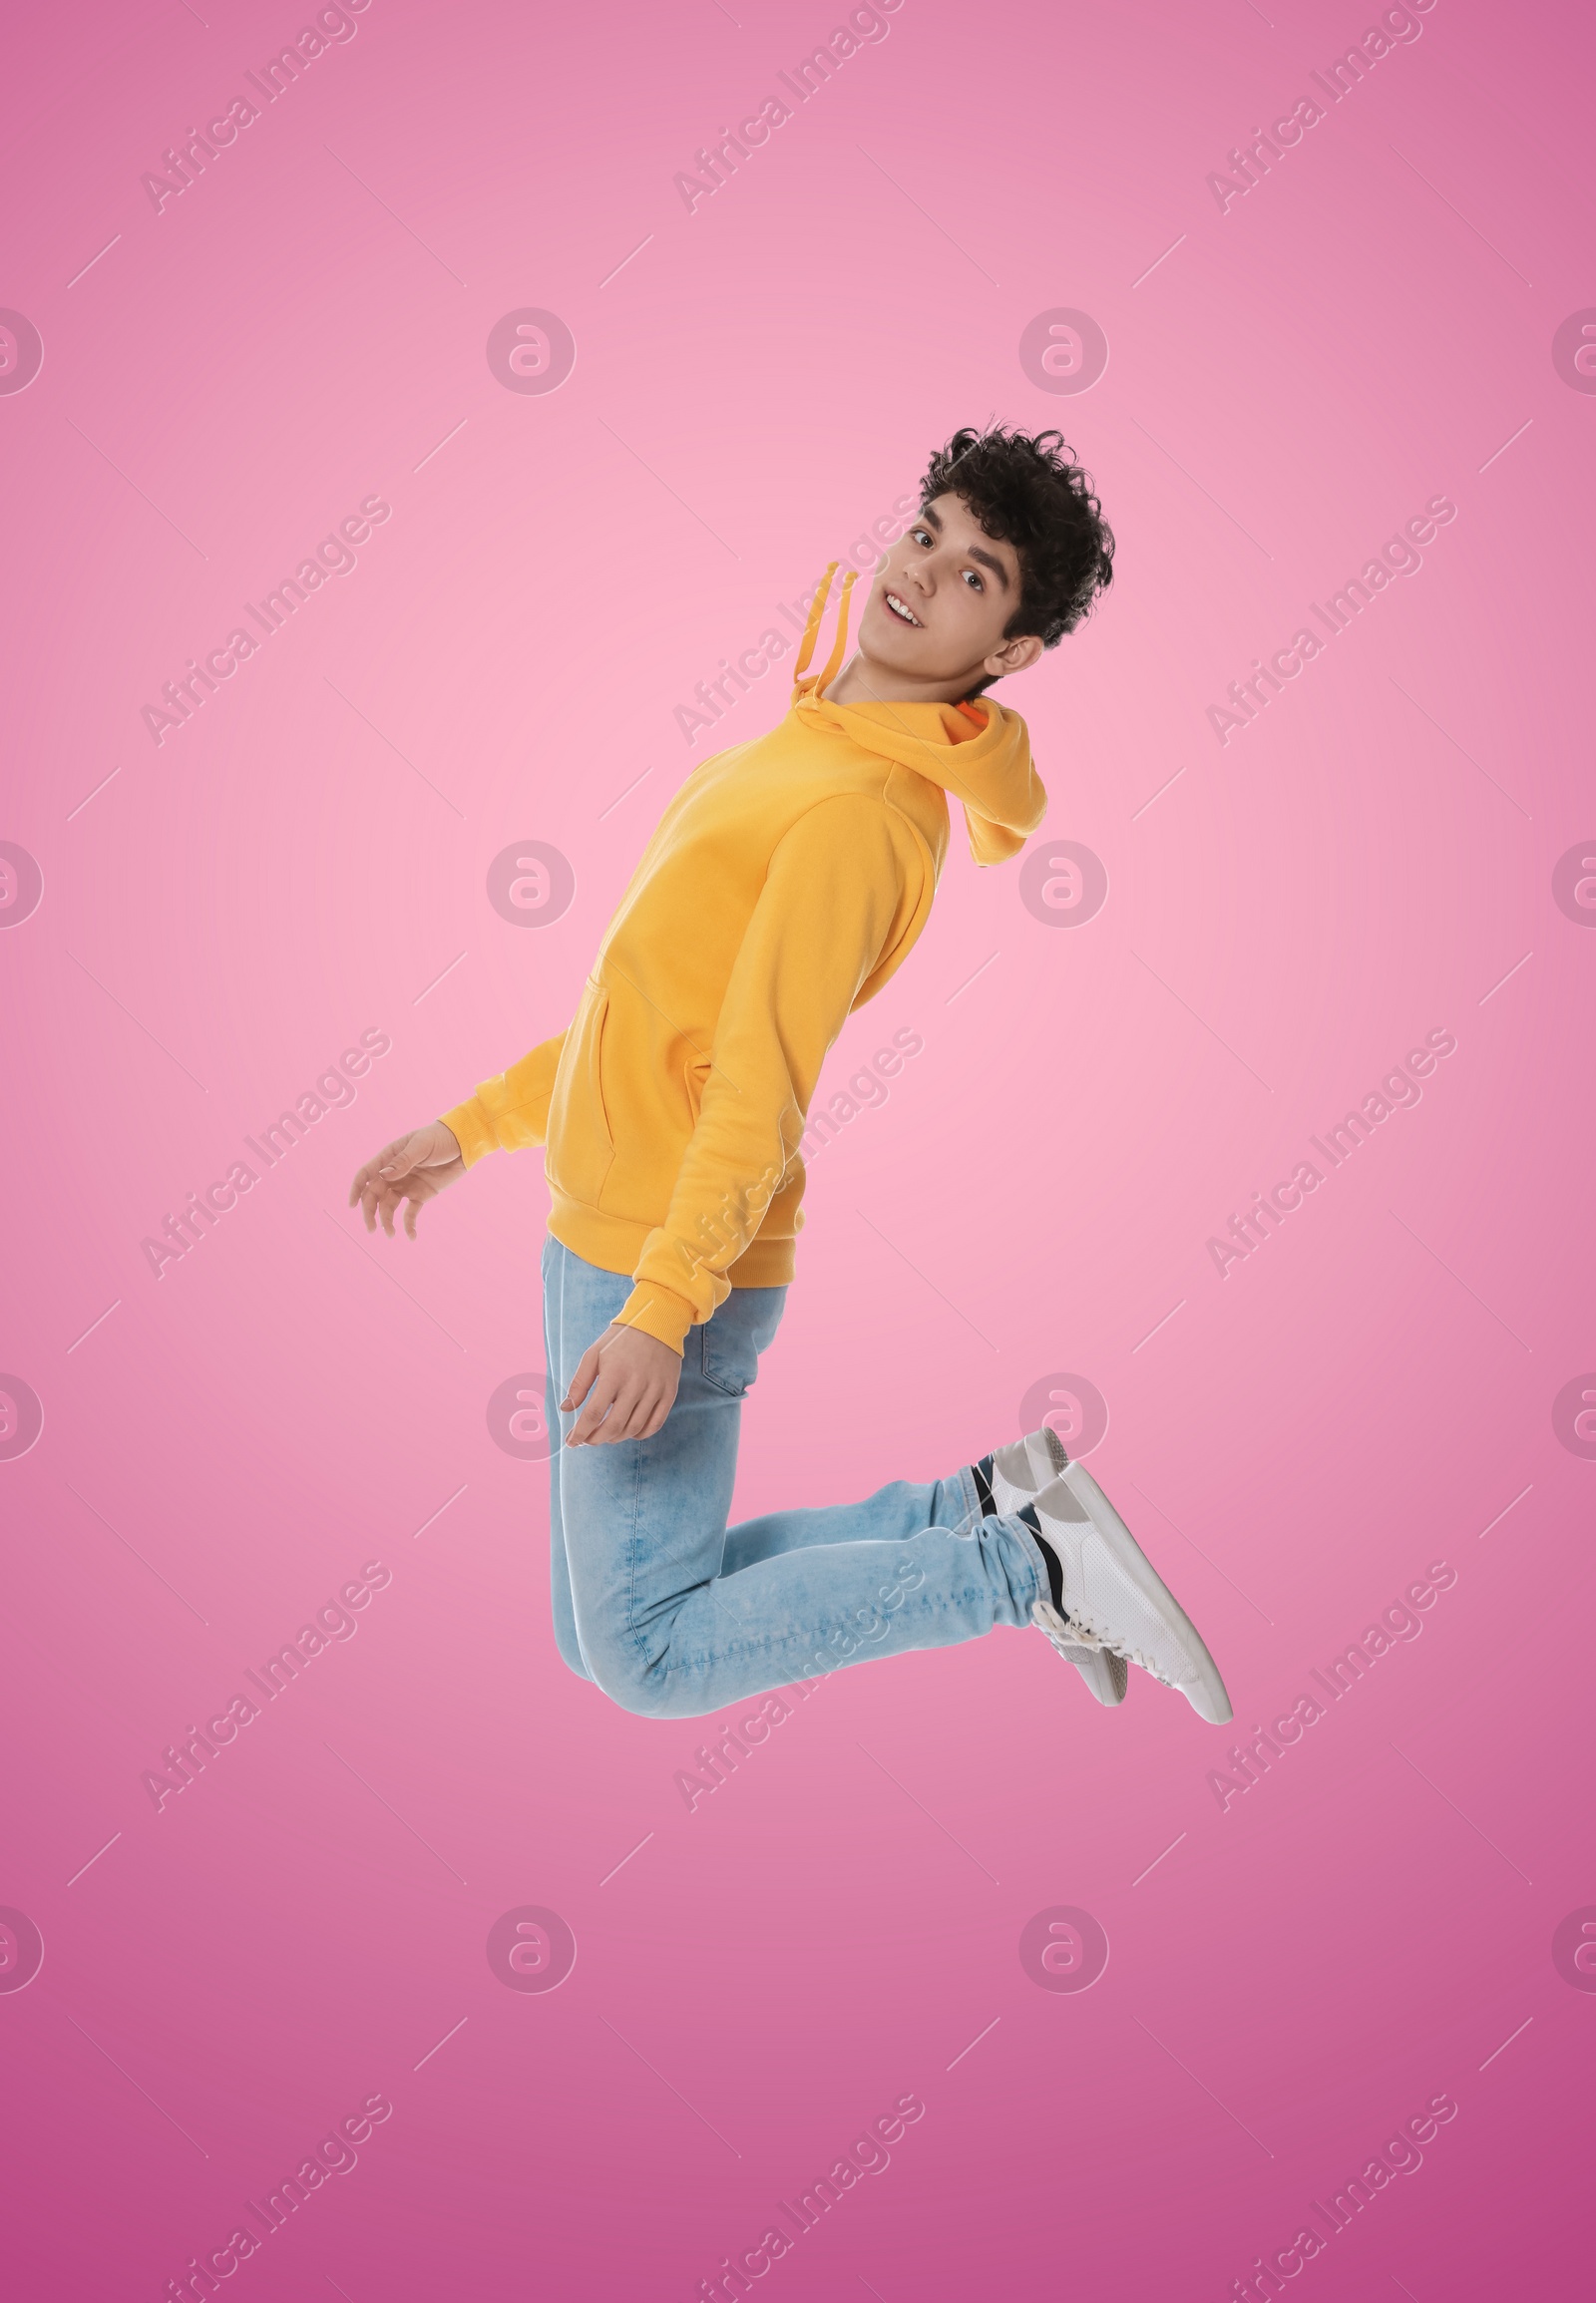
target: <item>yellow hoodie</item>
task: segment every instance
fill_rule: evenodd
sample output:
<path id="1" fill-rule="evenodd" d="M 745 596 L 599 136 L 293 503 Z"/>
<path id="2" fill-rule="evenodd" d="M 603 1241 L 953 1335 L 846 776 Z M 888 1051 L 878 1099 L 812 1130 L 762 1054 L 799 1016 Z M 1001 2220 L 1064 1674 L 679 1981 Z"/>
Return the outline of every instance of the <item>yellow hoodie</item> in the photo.
<path id="1" fill-rule="evenodd" d="M 823 1059 L 850 1012 L 875 994 L 903 962 L 926 923 L 948 846 L 948 792 L 963 802 L 972 856 L 982 866 L 1014 856 L 1046 810 L 1022 720 L 986 695 L 967 705 L 895 702 L 834 705 L 823 694 L 842 663 L 851 574 L 844 578 L 837 638 L 824 673 L 804 677 L 831 583 L 829 570 L 800 648 L 790 711 L 770 733 L 704 761 L 682 783 L 656 828 L 604 936 L 573 1023 L 445 1115 L 469 1167 L 489 1151 L 545 1144 L 551 1232 L 585 1261 L 635 1280 L 619 1318 L 680 1351 L 689 1327 L 709 1320 L 729 1289 L 789 1283 L 805 1178 L 798 1146 Z"/>

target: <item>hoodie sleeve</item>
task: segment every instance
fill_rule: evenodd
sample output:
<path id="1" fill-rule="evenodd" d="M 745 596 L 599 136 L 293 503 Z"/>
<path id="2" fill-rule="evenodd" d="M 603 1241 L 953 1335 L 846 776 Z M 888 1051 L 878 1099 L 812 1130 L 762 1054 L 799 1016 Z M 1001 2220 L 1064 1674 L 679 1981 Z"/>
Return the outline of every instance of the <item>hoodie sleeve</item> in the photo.
<path id="1" fill-rule="evenodd" d="M 467 1169 L 495 1149 L 513 1150 L 546 1143 L 552 1091 L 566 1037 L 565 1031 L 539 1044 L 506 1072 L 480 1084 L 474 1095 L 441 1117 L 458 1139 Z"/>
<path id="2" fill-rule="evenodd" d="M 823 800 L 801 817 L 776 848 L 731 973 L 714 1034 L 711 1069 L 663 1224 L 649 1233 L 617 1323 L 638 1328 L 680 1352 L 688 1327 L 708 1321 L 730 1291 L 725 1273 L 751 1242 L 802 1136 L 821 1065 L 867 979 L 890 970 L 891 953 L 921 908 L 927 858 L 910 826 L 877 799 L 849 794 Z"/>

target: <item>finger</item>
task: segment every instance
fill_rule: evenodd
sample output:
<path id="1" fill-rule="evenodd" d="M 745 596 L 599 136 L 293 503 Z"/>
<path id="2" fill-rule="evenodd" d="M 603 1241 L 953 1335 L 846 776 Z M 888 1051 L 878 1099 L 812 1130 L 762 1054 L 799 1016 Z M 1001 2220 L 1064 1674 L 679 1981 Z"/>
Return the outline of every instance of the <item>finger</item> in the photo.
<path id="1" fill-rule="evenodd" d="M 404 1141 L 401 1137 L 396 1139 L 362 1164 L 356 1175 L 356 1188 L 363 1189 L 381 1174 Z"/>
<path id="2" fill-rule="evenodd" d="M 425 1203 L 422 1199 L 413 1195 L 407 1195 L 404 1209 L 403 1224 L 407 1237 L 413 1241 L 416 1237 L 416 1226 L 420 1210 Z"/>
<path id="3" fill-rule="evenodd" d="M 598 1367 L 588 1368 L 586 1353 L 570 1388 L 569 1401 L 572 1409 L 580 1409 L 568 1442 L 573 1445 L 587 1444 L 601 1417 L 603 1409 L 607 1402 L 607 1388 L 597 1385 Z"/>
<path id="4" fill-rule="evenodd" d="M 356 1172 L 351 1184 L 348 1205 L 353 1206 L 373 1185 L 378 1173 L 381 1155 L 376 1159 L 363 1163 Z"/>
<path id="5" fill-rule="evenodd" d="M 562 1411 L 570 1411 L 579 1407 L 598 1371 L 599 1359 L 598 1345 L 590 1346 L 582 1355 L 565 1397 L 560 1403 Z"/>
<path id="6" fill-rule="evenodd" d="M 573 1433 L 574 1443 L 581 1445 L 619 1434 L 610 1430 L 610 1419 L 618 1420 L 626 1403 L 618 1398 L 621 1388 L 620 1378 L 606 1370 L 600 1370 L 596 1377 L 584 1408 Z"/>
<path id="7" fill-rule="evenodd" d="M 596 1343 L 589 1346 L 581 1356 L 569 1390 L 569 1404 L 574 1408 L 578 1407 L 587 1395 L 598 1375 L 601 1364 L 599 1346 Z"/>
<path id="8" fill-rule="evenodd" d="M 657 1385 L 650 1385 L 641 1396 L 629 1420 L 628 1437 L 640 1439 L 650 1436 L 663 1420 L 661 1393 Z"/>
<path id="9" fill-rule="evenodd" d="M 368 1230 L 374 1230 L 381 1203 L 389 1188 L 382 1172 L 392 1146 L 366 1164 L 362 1172 L 363 1189 L 362 1202 L 366 1212 Z"/>
<path id="10" fill-rule="evenodd" d="M 573 1437 L 578 1445 L 605 1444 L 620 1434 L 613 1427 L 617 1411 L 611 1400 L 601 1388 L 596 1388 L 580 1418 Z"/>
<path id="11" fill-rule="evenodd" d="M 391 1183 L 385 1189 L 385 1196 L 390 1215 L 390 1235 L 398 1223 L 413 1232 L 413 1210 L 418 1210 L 430 1195 L 428 1188 L 418 1176 L 413 1175 L 406 1179 Z"/>
<path id="12" fill-rule="evenodd" d="M 641 1438 L 655 1395 L 652 1385 L 637 1384 L 634 1380 L 623 1387 L 603 1427 L 600 1437 L 610 1442 Z"/>
<path id="13" fill-rule="evenodd" d="M 612 1404 L 609 1412 L 595 1436 L 595 1444 L 608 1444 L 626 1439 L 632 1436 L 628 1426 L 631 1407 L 623 1400 Z"/>

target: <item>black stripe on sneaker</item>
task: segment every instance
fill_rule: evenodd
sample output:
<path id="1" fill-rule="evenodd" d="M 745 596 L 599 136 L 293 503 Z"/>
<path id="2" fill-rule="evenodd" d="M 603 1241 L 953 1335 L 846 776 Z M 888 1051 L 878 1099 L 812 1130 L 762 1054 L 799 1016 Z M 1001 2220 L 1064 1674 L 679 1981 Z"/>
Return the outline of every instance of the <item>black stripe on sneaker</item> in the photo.
<path id="1" fill-rule="evenodd" d="M 991 1475 L 995 1467 L 993 1454 L 990 1454 L 972 1466 L 984 1517 L 996 1515 L 996 1499 L 991 1483 Z"/>
<path id="2" fill-rule="evenodd" d="M 1029 1502 L 1019 1507 L 1016 1515 L 1031 1531 L 1043 1556 L 1047 1571 L 1051 1602 L 1054 1609 L 1062 1615 L 1062 1568 L 1058 1557 L 1041 1533 L 1034 1504 Z"/>

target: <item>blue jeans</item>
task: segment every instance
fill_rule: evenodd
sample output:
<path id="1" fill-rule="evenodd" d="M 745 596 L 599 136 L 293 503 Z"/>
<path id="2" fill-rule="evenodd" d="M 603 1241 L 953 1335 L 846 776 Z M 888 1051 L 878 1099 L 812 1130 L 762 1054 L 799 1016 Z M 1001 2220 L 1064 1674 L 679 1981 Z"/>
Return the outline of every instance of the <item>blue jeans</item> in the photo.
<path id="1" fill-rule="evenodd" d="M 985 1517 L 969 1466 L 933 1483 L 892 1482 L 861 1503 L 770 1513 L 729 1526 L 742 1400 L 780 1321 L 786 1288 L 734 1289 L 711 1320 L 688 1331 L 677 1397 L 664 1427 L 650 1438 L 555 1450 L 551 1463 L 552 1592 L 555 1635 L 566 1664 L 629 1712 L 658 1720 L 697 1717 L 758 1693 L 876 1657 L 963 1642 L 1001 1626 L 1025 1627 L 1033 1601 L 1047 1596 L 1046 1566 L 1027 1529 L 1015 1517 Z M 631 1293 L 631 1278 L 594 1267 L 549 1235 L 543 1252 L 548 1427 L 563 1440 L 577 1418 L 557 1410 L 585 1350 L 600 1337 Z"/>

